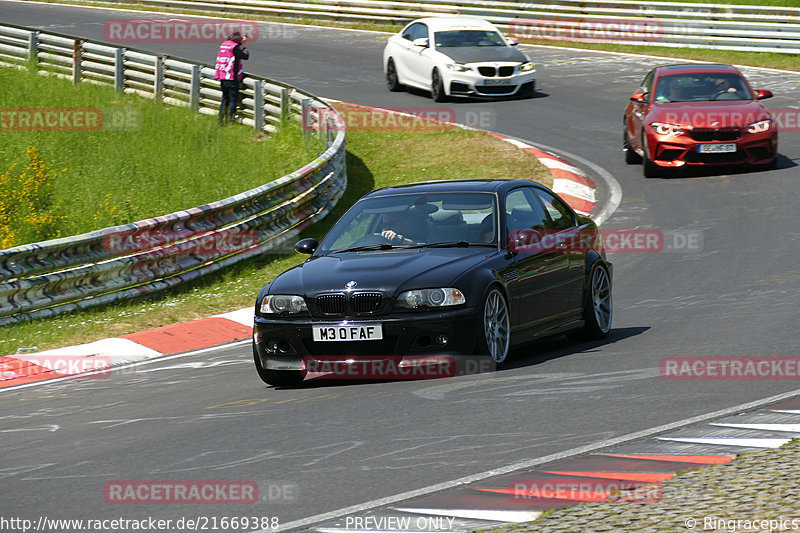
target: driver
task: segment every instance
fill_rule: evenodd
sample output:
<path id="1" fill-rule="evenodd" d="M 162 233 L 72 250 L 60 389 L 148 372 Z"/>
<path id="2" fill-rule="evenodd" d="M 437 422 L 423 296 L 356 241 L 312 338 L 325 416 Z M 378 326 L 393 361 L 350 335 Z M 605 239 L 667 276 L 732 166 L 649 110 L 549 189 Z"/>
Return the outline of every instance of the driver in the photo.
<path id="1" fill-rule="evenodd" d="M 427 240 L 429 214 L 435 212 L 438 208 L 421 199 L 409 208 L 404 210 L 392 211 L 383 214 L 382 225 L 384 229 L 379 233 L 392 244 L 416 244 Z"/>
<path id="2" fill-rule="evenodd" d="M 739 90 L 731 84 L 730 80 L 726 78 L 720 78 L 714 81 L 716 92 L 714 97 L 723 97 L 721 99 L 737 99 L 743 96 Z"/>

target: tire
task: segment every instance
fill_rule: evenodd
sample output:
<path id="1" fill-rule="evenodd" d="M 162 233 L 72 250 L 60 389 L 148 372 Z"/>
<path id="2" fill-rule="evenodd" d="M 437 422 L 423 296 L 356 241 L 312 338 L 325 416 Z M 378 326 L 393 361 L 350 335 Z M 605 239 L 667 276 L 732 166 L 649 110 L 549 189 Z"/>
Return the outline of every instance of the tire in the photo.
<path id="1" fill-rule="evenodd" d="M 396 69 L 393 59 L 390 58 L 387 63 L 386 76 L 386 80 L 387 88 L 392 92 L 399 92 L 404 89 L 403 85 L 399 83 L 399 80 Z"/>
<path id="2" fill-rule="evenodd" d="M 625 162 L 630 165 L 635 164 L 639 164 L 642 162 L 642 158 L 637 154 L 631 146 L 628 134 L 627 128 L 623 123 L 623 150 L 625 158 Z"/>
<path id="3" fill-rule="evenodd" d="M 303 376 L 301 371 L 270 370 L 263 367 L 259 358 L 256 347 L 253 341 L 252 346 L 255 366 L 259 376 L 263 382 L 274 387 L 289 388 L 295 388 L 301 386 L 303 382 Z"/>
<path id="4" fill-rule="evenodd" d="M 534 82 L 530 82 L 522 85 L 519 91 L 519 96 L 522 98 L 534 98 L 535 92 L 535 80 Z"/>
<path id="5" fill-rule="evenodd" d="M 498 366 L 504 363 L 508 356 L 510 345 L 511 328 L 507 302 L 502 292 L 496 288 L 492 288 L 484 299 L 479 318 L 479 354 L 489 356 L 494 363 Z"/>
<path id="6" fill-rule="evenodd" d="M 591 270 L 583 313 L 584 327 L 578 332 L 580 337 L 584 339 L 601 339 L 606 337 L 610 331 L 613 315 L 612 287 L 611 280 L 607 268 L 601 264 L 595 264 Z"/>
<path id="7" fill-rule="evenodd" d="M 440 75 L 438 69 L 434 69 L 432 74 L 431 93 L 433 101 L 438 102 L 447 102 L 447 96 L 445 93 L 444 85 Z"/>
<path id="8" fill-rule="evenodd" d="M 645 178 L 654 178 L 658 177 L 660 172 L 657 166 L 650 160 L 647 145 L 646 137 L 643 132 L 642 137 L 642 146 L 643 154 L 642 158 L 643 168 L 643 174 Z"/>

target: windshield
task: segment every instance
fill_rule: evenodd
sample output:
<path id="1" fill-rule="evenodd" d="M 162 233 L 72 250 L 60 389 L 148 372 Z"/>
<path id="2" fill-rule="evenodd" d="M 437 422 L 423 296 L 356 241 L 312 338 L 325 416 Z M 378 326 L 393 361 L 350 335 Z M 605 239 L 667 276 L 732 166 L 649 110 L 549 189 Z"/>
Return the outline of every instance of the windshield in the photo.
<path id="1" fill-rule="evenodd" d="M 495 31 L 481 30 L 452 30 L 450 31 L 435 32 L 434 37 L 436 47 L 459 47 L 482 46 L 505 46 L 505 43 L 499 33 Z"/>
<path id="2" fill-rule="evenodd" d="M 654 94 L 656 103 L 673 102 L 705 101 L 722 100 L 751 100 L 755 98 L 744 80 L 740 75 L 728 73 L 698 73 L 694 74 L 688 74 L 661 76 L 658 80 Z"/>
<path id="3" fill-rule="evenodd" d="M 356 249 L 362 250 L 401 247 L 415 247 L 446 244 L 459 245 L 497 245 L 497 214 L 495 197 L 492 193 L 449 192 L 424 194 L 404 194 L 364 199 L 355 204 L 336 224 L 320 244 L 317 254 L 323 254 Z"/>

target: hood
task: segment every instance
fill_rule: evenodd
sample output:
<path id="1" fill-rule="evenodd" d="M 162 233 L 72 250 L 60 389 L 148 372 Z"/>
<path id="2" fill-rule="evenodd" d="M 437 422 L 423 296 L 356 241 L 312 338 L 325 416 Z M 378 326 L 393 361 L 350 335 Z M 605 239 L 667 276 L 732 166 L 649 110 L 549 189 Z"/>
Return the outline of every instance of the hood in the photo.
<path id="1" fill-rule="evenodd" d="M 358 284 L 352 290 L 373 290 L 383 292 L 386 296 L 395 295 L 405 290 L 419 288 L 448 287 L 464 271 L 498 252 L 494 249 L 477 247 L 469 248 L 420 249 L 338 253 L 325 256 L 316 256 L 278 276 L 269 286 L 269 294 L 297 294 L 311 296 L 326 292 L 344 291 L 346 282 L 354 281 Z"/>
<path id="2" fill-rule="evenodd" d="M 647 117 L 648 122 L 662 122 L 686 127 L 705 128 L 717 128 L 742 127 L 771 117 L 770 113 L 756 100 L 742 100 L 738 101 L 724 100 L 720 101 L 682 102 L 658 103 L 653 105 Z"/>
<path id="3" fill-rule="evenodd" d="M 450 57 L 454 62 L 464 64 L 468 63 L 497 61 L 500 62 L 527 62 L 530 60 L 522 52 L 515 48 L 504 46 L 471 46 L 467 47 L 437 47 L 436 51 Z"/>

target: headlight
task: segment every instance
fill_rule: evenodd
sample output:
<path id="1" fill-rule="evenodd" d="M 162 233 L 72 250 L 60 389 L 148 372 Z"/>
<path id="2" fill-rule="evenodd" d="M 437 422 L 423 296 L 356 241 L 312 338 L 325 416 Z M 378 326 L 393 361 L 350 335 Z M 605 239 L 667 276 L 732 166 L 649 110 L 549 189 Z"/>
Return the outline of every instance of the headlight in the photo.
<path id="1" fill-rule="evenodd" d="M 472 67 L 462 64 L 454 63 L 456 64 L 447 64 L 446 67 L 451 70 L 458 72 L 462 72 L 471 71 L 473 70 Z"/>
<path id="2" fill-rule="evenodd" d="M 521 72 L 525 72 L 535 70 L 535 66 L 532 62 L 528 62 L 520 65 L 519 69 Z"/>
<path id="3" fill-rule="evenodd" d="M 435 289 L 427 289 L 406 291 L 400 294 L 397 300 L 397 307 L 409 309 L 416 309 L 424 307 L 441 307 L 459 305 L 466 302 L 466 298 L 460 290 L 453 288 L 437 288 Z"/>
<path id="4" fill-rule="evenodd" d="M 660 135 L 681 135 L 686 132 L 680 127 L 676 125 L 664 123 L 654 122 L 649 125 L 654 129 L 654 131 Z"/>
<path id="5" fill-rule="evenodd" d="M 767 119 L 761 121 L 750 124 L 747 127 L 747 132 L 753 134 L 763 132 L 769 130 L 772 126 L 772 119 Z"/>
<path id="6" fill-rule="evenodd" d="M 266 295 L 261 302 L 260 311 L 263 314 L 296 314 L 308 311 L 305 301 L 301 296 L 291 295 Z"/>

